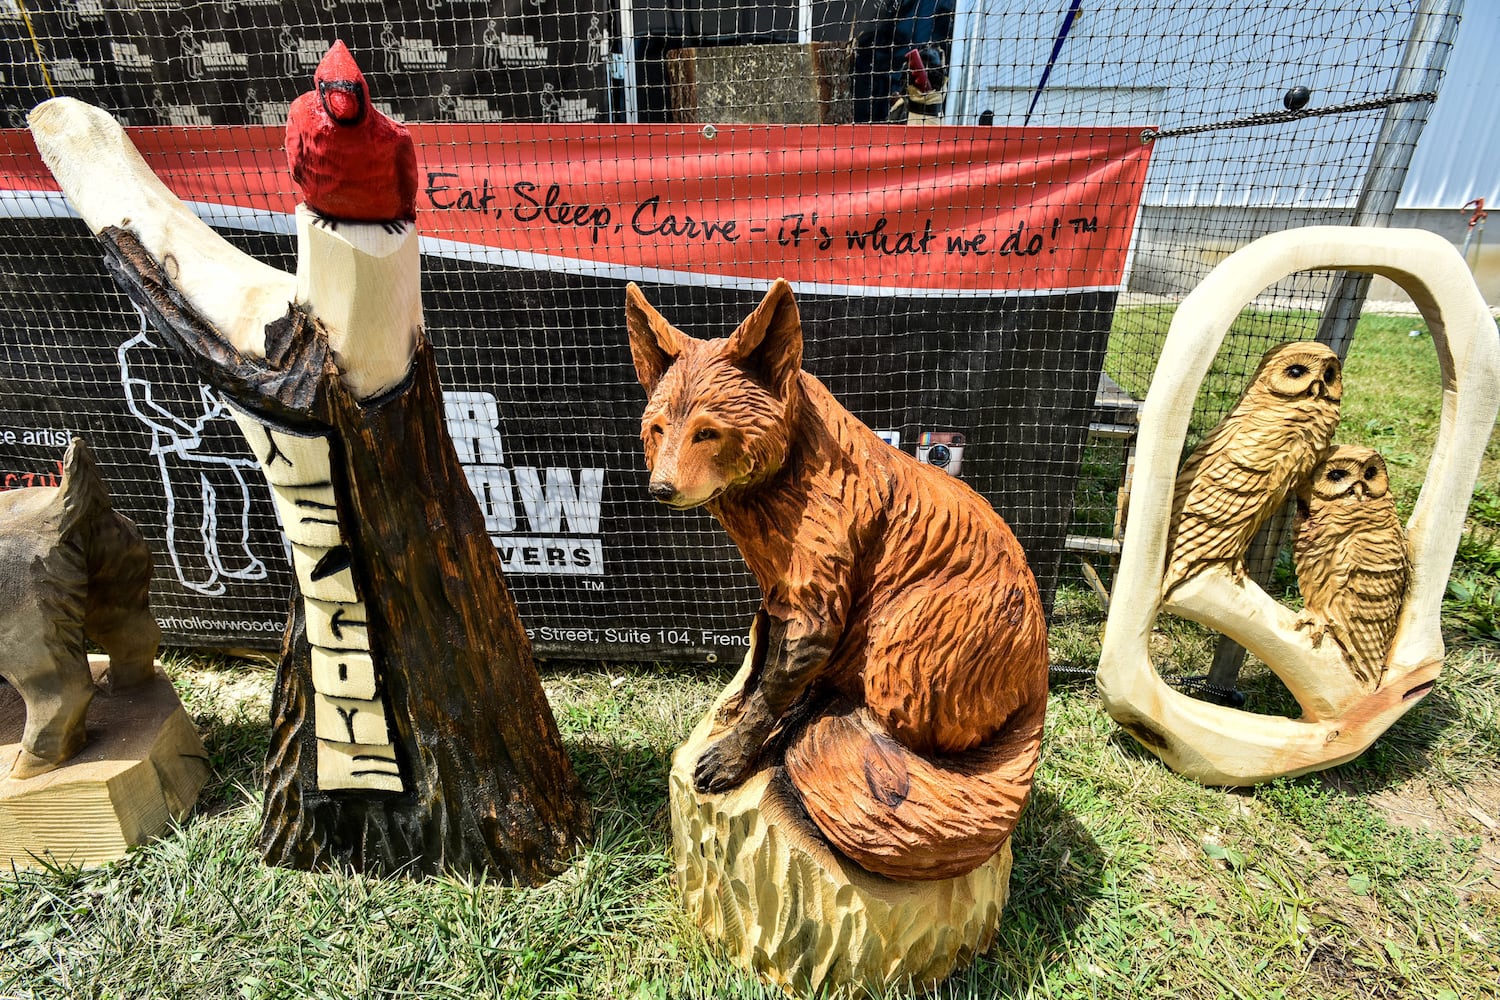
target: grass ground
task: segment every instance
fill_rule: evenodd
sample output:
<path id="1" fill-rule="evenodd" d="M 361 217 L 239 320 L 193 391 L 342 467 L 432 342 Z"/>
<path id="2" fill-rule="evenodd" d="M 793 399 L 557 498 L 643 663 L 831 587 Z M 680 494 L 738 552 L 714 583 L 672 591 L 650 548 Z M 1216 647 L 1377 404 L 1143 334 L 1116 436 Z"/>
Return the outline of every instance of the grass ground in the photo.
<path id="1" fill-rule="evenodd" d="M 935 997 L 1198 998 L 1483 998 L 1500 996 L 1500 641 L 1492 629 L 1500 537 L 1500 448 L 1492 445 L 1454 579 L 1470 581 L 1467 602 L 1451 589 L 1445 616 L 1451 651 L 1440 686 L 1358 760 L 1328 772 L 1242 791 L 1207 789 L 1177 777 L 1117 730 L 1086 684 L 1055 687 L 1033 797 L 1016 833 L 1011 901 L 991 951 L 934 992 Z M 167 665 L 205 739 L 214 773 L 196 812 L 183 827 L 104 868 L 0 874 L 0 998 L 729 997 L 778 996 L 715 956 L 674 903 L 665 806 L 668 756 L 729 675 L 728 668 L 551 665 L 543 677 L 570 752 L 593 799 L 599 835 L 564 876 L 535 891 L 447 879 L 415 882 L 265 868 L 253 848 L 272 674 L 263 664 L 177 653 Z M 1344 440 L 1374 442 L 1386 452 L 1405 505 L 1413 498 L 1437 418 L 1426 400 L 1433 376 L 1419 367 L 1432 349 L 1401 319 L 1362 327 L 1349 361 Z M 1060 598 L 1052 645 L 1058 661 L 1091 665 L 1103 616 L 1087 591 L 1070 584 Z M 1162 623 L 1163 648 L 1185 668 L 1207 651 L 1209 638 L 1183 623 Z M 1285 694 L 1264 670 L 1250 669 L 1243 682 L 1252 703 L 1285 710 Z M 1135 330 L 1147 344 L 1159 321 Z"/>

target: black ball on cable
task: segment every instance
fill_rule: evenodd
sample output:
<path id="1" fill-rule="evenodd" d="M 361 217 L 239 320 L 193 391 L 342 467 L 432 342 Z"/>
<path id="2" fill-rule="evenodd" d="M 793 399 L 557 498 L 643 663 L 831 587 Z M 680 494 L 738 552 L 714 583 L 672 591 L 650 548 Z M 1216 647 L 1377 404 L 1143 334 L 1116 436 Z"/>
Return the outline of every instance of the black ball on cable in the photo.
<path id="1" fill-rule="evenodd" d="M 1311 92 L 1307 87 L 1299 85 L 1291 88 L 1284 94 L 1283 103 L 1284 107 L 1291 111 L 1298 111 L 1302 109 L 1309 103 Z"/>

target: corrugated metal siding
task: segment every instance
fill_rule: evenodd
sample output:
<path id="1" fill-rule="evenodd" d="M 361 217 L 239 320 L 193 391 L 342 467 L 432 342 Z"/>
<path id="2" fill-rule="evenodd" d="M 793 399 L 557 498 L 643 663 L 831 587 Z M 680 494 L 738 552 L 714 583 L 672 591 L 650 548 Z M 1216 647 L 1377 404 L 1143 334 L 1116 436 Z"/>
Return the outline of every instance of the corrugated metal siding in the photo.
<path id="1" fill-rule="evenodd" d="M 1495 69 L 1500 53 L 1500 4 L 1492 0 L 1468 0 L 1438 101 L 1417 148 L 1398 207 L 1415 209 L 1456 208 L 1477 197 L 1484 197 L 1487 203 L 1500 209 L 1500 109 L 1500 72 Z"/>
<path id="2" fill-rule="evenodd" d="M 1193 129 L 1281 111 L 1284 93 L 1295 84 L 1309 88 L 1318 107 L 1358 102 L 1392 91 L 1417 0 L 1378 4 L 1365 0 L 1187 0 L 1132 4 L 1086 4 L 1060 51 L 1034 114 L 1025 114 L 1069 5 L 1068 0 L 956 0 L 953 76 L 949 92 L 949 121 L 966 124 L 992 119 L 994 124 L 1074 127 L 1096 125 Z M 1285 123 L 1220 129 L 1169 137 L 1154 150 L 1144 203 L 1156 206 L 1265 206 L 1352 209 L 1385 112 L 1375 109 Z"/>

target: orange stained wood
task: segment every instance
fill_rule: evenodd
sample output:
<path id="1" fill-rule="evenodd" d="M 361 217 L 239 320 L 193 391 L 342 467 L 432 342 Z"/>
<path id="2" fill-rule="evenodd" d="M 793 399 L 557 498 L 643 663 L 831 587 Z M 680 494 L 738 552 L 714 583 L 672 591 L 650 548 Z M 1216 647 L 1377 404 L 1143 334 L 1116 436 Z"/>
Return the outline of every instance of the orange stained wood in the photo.
<path id="1" fill-rule="evenodd" d="M 1005 842 L 1028 794 L 1046 698 L 1047 635 L 1036 584 L 1018 543 L 1001 517 L 968 485 L 883 443 L 801 367 L 803 334 L 790 286 L 781 280 L 728 339 L 695 340 L 670 325 L 631 285 L 626 315 L 637 371 L 650 396 L 641 425 L 652 494 L 672 507 L 709 509 L 734 540 L 763 590 L 764 660 L 727 716 L 724 734 L 704 754 L 696 774 L 700 791 L 723 791 L 765 764 L 763 747 L 794 705 L 814 708 L 799 718 L 784 757 L 792 783 L 818 827 L 841 851 L 872 871 L 906 879 L 951 877 L 979 866 Z"/>

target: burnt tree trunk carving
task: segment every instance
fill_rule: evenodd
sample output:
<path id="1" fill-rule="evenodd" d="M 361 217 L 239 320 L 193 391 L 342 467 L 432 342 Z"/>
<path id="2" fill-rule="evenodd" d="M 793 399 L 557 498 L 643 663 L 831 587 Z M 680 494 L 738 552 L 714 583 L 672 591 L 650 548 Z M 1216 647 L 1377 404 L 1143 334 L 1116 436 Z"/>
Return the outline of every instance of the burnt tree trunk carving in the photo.
<path id="1" fill-rule="evenodd" d="M 274 695 L 260 844 L 267 862 L 298 868 L 348 867 L 374 873 L 491 873 L 533 884 L 555 873 L 591 829 L 590 812 L 562 745 L 501 567 L 447 432 L 433 352 L 421 334 L 414 230 L 330 224 L 298 209 L 300 271 L 295 279 L 240 254 L 213 234 L 159 183 L 109 116 L 72 100 L 56 98 L 33 113 L 32 126 L 45 159 L 102 243 L 112 275 L 175 348 L 242 411 L 240 423 L 270 482 L 293 550 L 298 583 Z"/>

